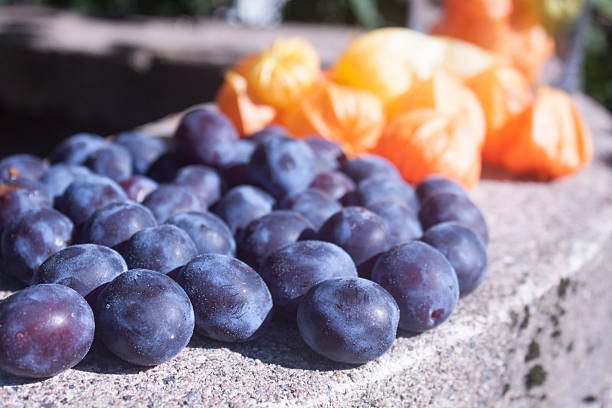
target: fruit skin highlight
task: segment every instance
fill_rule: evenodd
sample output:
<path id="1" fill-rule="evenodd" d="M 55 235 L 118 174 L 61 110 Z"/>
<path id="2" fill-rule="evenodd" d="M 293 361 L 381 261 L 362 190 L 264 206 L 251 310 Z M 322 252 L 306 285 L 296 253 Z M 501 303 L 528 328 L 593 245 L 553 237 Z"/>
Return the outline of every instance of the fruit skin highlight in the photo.
<path id="1" fill-rule="evenodd" d="M 385 115 L 381 101 L 372 93 L 361 89 L 339 85 L 330 81 L 324 81 L 319 83 L 297 103 L 280 116 L 280 120 L 294 136 L 299 137 L 318 135 L 340 144 L 348 156 L 363 153 L 375 146 L 384 127 Z"/>
<path id="2" fill-rule="evenodd" d="M 467 80 L 466 85 L 470 87 L 480 102 L 483 110 L 486 123 L 486 136 L 482 154 L 483 160 L 491 164 L 501 164 L 501 159 L 507 142 L 500 131 L 510 119 L 530 106 L 533 98 L 529 82 L 519 71 L 511 67 L 501 66 L 495 66 Z"/>
<path id="3" fill-rule="evenodd" d="M 540 87 L 537 92 L 532 106 L 509 121 L 505 127 L 500 131 L 504 140 L 511 140 L 503 155 L 502 161 L 505 168 L 514 173 L 527 173 L 536 174 L 543 179 L 555 178 L 570 174 L 579 170 L 591 161 L 593 156 L 593 146 L 590 132 L 573 103 L 570 96 L 562 91 L 546 87 Z"/>
<path id="4" fill-rule="evenodd" d="M 97 300 L 96 315 L 97 334 L 109 350 L 118 357 L 135 365 L 148 366 L 158 365 L 176 356 L 187 344 L 191 338 L 194 330 L 194 312 L 189 299 L 184 290 L 171 278 L 160 273 L 144 269 L 132 269 L 118 276 L 103 289 Z"/>
<path id="5" fill-rule="evenodd" d="M 443 175 L 460 183 L 465 187 L 469 189 L 473 188 L 479 180 L 481 167 L 479 141 L 463 121 L 453 116 L 442 113 L 432 109 L 419 109 L 401 115 L 391 120 L 386 127 L 374 152 L 385 157 L 396 165 L 405 180 L 411 183 L 416 184 L 430 175 L 437 174 Z"/>
<path id="6" fill-rule="evenodd" d="M 219 254 L 206 254 L 197 257 L 190 261 L 179 273 L 177 281 L 188 295 L 194 307 L 196 331 L 203 335 L 217 340 L 229 342 L 246 342 L 256 336 L 269 320 L 273 307 L 271 294 L 263 280 L 251 267 L 235 258 Z"/>
<path id="7" fill-rule="evenodd" d="M 398 97 L 388 109 L 388 116 L 392 118 L 407 112 L 423 108 L 429 108 L 455 117 L 464 122 L 480 145 L 484 144 L 486 129 L 485 116 L 481 105 L 476 95 L 455 76 L 444 70 L 438 70 L 429 78 L 416 82 L 410 90 Z"/>
<path id="8" fill-rule="evenodd" d="M 268 49 L 261 52 L 248 71 L 246 75 L 248 82 L 253 88 L 258 97 L 271 106 L 278 108 L 285 108 L 297 102 L 313 85 L 320 74 L 320 60 L 314 48 L 306 41 L 300 38 L 288 38 L 275 41 Z"/>
<path id="9" fill-rule="evenodd" d="M 275 251 L 266 258 L 259 272 L 269 288 L 273 299 L 275 308 L 281 315 L 289 320 L 295 320 L 299 303 L 303 296 L 314 286 L 323 281 L 334 278 L 357 278 L 357 272 L 354 264 L 349 254 L 333 243 L 313 240 L 306 240 L 287 245 Z"/>
<path id="10" fill-rule="evenodd" d="M 399 327 L 409 332 L 420 333 L 438 326 L 447 319 L 455 308 L 459 297 L 459 286 L 455 272 L 443 254 L 427 244 L 418 241 L 414 241 L 394 247 L 379 257 L 372 271 L 372 280 L 378 283 L 390 293 L 397 302 L 400 310 L 400 316 Z"/>
<path id="11" fill-rule="evenodd" d="M 379 97 L 385 106 L 389 106 L 396 98 L 410 89 L 416 79 L 425 79 L 431 76 L 435 70 L 444 67 L 460 77 L 470 77 L 489 67 L 494 62 L 494 57 L 475 46 L 465 42 L 446 38 L 437 38 L 402 28 L 385 28 L 372 31 L 360 36 L 351 43 L 346 51 L 338 60 L 333 72 L 334 80 L 340 84 L 351 86 L 371 92 Z"/>
<path id="12" fill-rule="evenodd" d="M 44 284 L 29 287 L 13 294 L 0 302 L 0 369 L 8 373 L 22 377 L 41 378 L 53 376 L 74 366 L 80 362 L 90 349 L 94 336 L 94 314 L 83 297 L 69 287 L 56 284 Z"/>
<path id="13" fill-rule="evenodd" d="M 252 98 L 248 83 L 244 77 L 233 71 L 230 71 L 225 74 L 225 80 L 218 92 L 216 98 L 216 103 L 219 108 L 231 121 L 236 127 L 238 132 L 242 135 L 250 134 L 260 130 L 272 122 L 276 115 L 276 109 L 270 106 L 257 101 Z"/>
<path id="14" fill-rule="evenodd" d="M 399 309 L 393 297 L 379 285 L 374 282 L 360 278 L 339 278 L 324 281 L 315 286 L 304 296 L 298 308 L 297 322 L 300 333 L 307 344 L 318 353 L 332 360 L 350 364 L 362 364 L 379 357 L 389 349 L 395 339 L 399 317 Z"/>

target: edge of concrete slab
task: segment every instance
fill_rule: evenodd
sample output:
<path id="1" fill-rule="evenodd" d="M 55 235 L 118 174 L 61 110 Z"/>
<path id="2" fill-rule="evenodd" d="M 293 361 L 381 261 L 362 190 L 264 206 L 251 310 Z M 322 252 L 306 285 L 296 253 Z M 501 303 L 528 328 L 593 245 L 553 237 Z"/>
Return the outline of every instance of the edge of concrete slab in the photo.
<path id="1" fill-rule="evenodd" d="M 119 361 L 100 345 L 76 368 L 44 381 L 30 382 L 0 373 L 0 395 L 5 406 L 53 404 L 71 406 L 382 406 L 545 406 L 561 397 L 581 401 L 581 389 L 569 394 L 567 388 L 577 384 L 574 377 L 600 373 L 587 364 L 596 355 L 603 359 L 611 357 L 608 337 L 612 328 L 610 263 L 612 251 L 612 128 L 609 115 L 587 99 L 577 95 L 577 103 L 594 132 L 596 155 L 595 161 L 581 173 L 549 183 L 513 177 L 501 172 L 488 171 L 472 197 L 483 210 L 491 229 L 488 277 L 478 291 L 463 300 L 450 319 L 436 330 L 413 337 L 400 334 L 391 351 L 377 360 L 359 367 L 338 365 L 318 356 L 305 345 L 294 327 L 278 321 L 258 340 L 242 345 L 223 344 L 195 336 L 189 347 L 173 360 L 154 368 L 143 370 Z M 7 289 L 6 278 L 0 278 L 0 289 Z"/>

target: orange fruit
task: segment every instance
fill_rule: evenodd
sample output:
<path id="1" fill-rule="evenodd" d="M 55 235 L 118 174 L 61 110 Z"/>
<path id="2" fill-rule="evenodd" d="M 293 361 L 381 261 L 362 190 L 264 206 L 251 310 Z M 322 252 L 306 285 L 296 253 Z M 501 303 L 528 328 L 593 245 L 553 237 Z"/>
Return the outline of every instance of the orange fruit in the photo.
<path id="1" fill-rule="evenodd" d="M 246 56 L 241 59 L 233 66 L 232 66 L 230 70 L 246 78 L 248 76 L 251 69 L 257 62 L 259 58 L 259 54 L 251 54 Z"/>
<path id="2" fill-rule="evenodd" d="M 542 70 L 547 61 L 554 55 L 555 51 L 554 40 L 541 25 L 533 25 L 526 28 L 511 30 L 504 53 L 511 62 L 513 66 L 519 70 L 533 83 L 537 82 L 540 76 Z"/>
<path id="3" fill-rule="evenodd" d="M 483 151 L 483 161 L 494 164 L 501 164 L 506 143 L 500 130 L 510 118 L 518 114 L 528 107 L 532 99 L 530 84 L 524 76 L 514 68 L 501 66 L 495 66 L 467 80 L 466 85 L 470 87 L 480 102 L 483 110 L 486 124 L 486 136 Z"/>
<path id="4" fill-rule="evenodd" d="M 334 80 L 341 84 L 363 89 L 372 92 L 380 98 L 385 106 L 389 105 L 394 99 L 409 90 L 416 79 L 424 79 L 430 77 L 436 69 L 443 67 L 462 77 L 469 77 L 485 69 L 493 63 L 493 57 L 481 49 L 460 41 L 433 37 L 403 28 L 385 28 L 372 31 L 355 39 L 336 63 Z"/>
<path id="5" fill-rule="evenodd" d="M 511 0 L 446 0 L 443 17 L 432 29 L 432 34 L 446 35 L 467 41 L 489 50 L 498 52 L 504 48 L 509 28 L 509 19 L 512 9 Z"/>
<path id="6" fill-rule="evenodd" d="M 424 108 L 431 108 L 450 115 L 456 115 L 460 120 L 464 120 L 481 147 L 484 142 L 485 136 L 485 119 L 482 107 L 475 94 L 458 79 L 444 70 L 437 70 L 432 77 L 417 83 L 408 91 L 402 95 L 390 106 L 388 113 L 391 118 L 415 109 Z"/>
<path id="7" fill-rule="evenodd" d="M 295 137 L 302 137 L 315 134 L 340 143 L 347 154 L 352 155 L 367 151 L 375 146 L 384 127 L 385 117 L 382 104 L 376 96 L 366 91 L 339 85 L 329 81 L 323 81 L 317 85 L 295 105 L 284 113 L 281 117 L 281 122 Z"/>
<path id="8" fill-rule="evenodd" d="M 257 103 L 248 92 L 248 85 L 246 79 L 235 71 L 229 71 L 225 76 L 225 80 L 218 92 L 216 98 L 216 102 L 219 110 L 227 116 L 241 135 L 247 135 L 260 130 L 272 122 L 276 115 L 276 109 L 268 105 Z"/>
<path id="9" fill-rule="evenodd" d="M 464 17 L 474 17 L 482 19 L 495 20 L 499 20 L 508 19 L 512 11 L 512 0 L 445 0 L 445 8 L 446 14 L 459 15 Z"/>
<path id="10" fill-rule="evenodd" d="M 556 33 L 560 31 L 577 18 L 581 12 L 582 6 L 585 0 L 514 0 L 513 4 L 514 8 L 512 17 L 513 23 L 517 23 L 524 27 L 534 22 L 540 23 L 549 31 Z"/>
<path id="11" fill-rule="evenodd" d="M 433 34 L 446 35 L 464 40 L 477 45 L 498 54 L 502 61 L 511 64 L 524 73 L 529 80 L 534 82 L 539 78 L 540 72 L 545 63 L 554 53 L 554 41 L 546 32 L 543 27 L 534 20 L 533 13 L 525 13 L 525 8 L 522 2 L 507 0 L 447 0 L 443 17 L 432 29 Z"/>
<path id="12" fill-rule="evenodd" d="M 300 38 L 279 39 L 269 48 L 261 52 L 252 66 L 248 69 L 247 80 L 259 98 L 269 105 L 278 108 L 287 108 L 296 102 L 310 89 L 320 76 L 320 60 L 314 48 L 307 42 Z"/>
<path id="13" fill-rule="evenodd" d="M 591 136 L 589 130 L 576 109 L 569 95 L 562 91 L 546 87 L 540 87 L 537 92 L 533 104 L 523 112 L 508 122 L 502 131 L 511 142 L 504 155 L 503 164 L 509 170 L 516 173 L 533 173 L 538 175 L 542 178 L 555 178 L 575 172 L 592 160 L 593 150 Z"/>
<path id="14" fill-rule="evenodd" d="M 481 167 L 480 154 L 478 143 L 465 123 L 454 116 L 432 109 L 418 109 L 400 115 L 390 120 L 381 136 L 375 152 L 385 157 L 396 165 L 404 178 L 411 183 L 418 183 L 429 175 L 438 174 L 453 179 L 468 188 L 474 187 L 479 179 Z"/>

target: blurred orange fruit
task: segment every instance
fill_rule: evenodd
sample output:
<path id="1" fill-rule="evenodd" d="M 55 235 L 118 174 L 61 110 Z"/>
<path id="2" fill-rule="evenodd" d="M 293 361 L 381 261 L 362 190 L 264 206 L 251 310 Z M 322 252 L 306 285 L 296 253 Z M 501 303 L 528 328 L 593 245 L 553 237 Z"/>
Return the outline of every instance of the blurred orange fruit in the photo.
<path id="1" fill-rule="evenodd" d="M 251 69 L 257 62 L 259 58 L 259 54 L 251 54 L 246 56 L 241 59 L 233 66 L 232 66 L 230 70 L 246 78 L 248 76 Z"/>
<path id="2" fill-rule="evenodd" d="M 486 136 L 483 151 L 483 161 L 493 164 L 501 164 L 503 153 L 508 141 L 504 139 L 505 134 L 499 133 L 501 129 L 511 117 L 515 116 L 528 107 L 532 99 L 530 84 L 520 72 L 511 67 L 495 66 L 469 79 L 466 83 L 474 92 L 483 108 L 486 125 Z"/>
<path id="3" fill-rule="evenodd" d="M 464 17 L 474 17 L 482 19 L 497 20 L 501 20 L 509 18 L 513 8 L 512 0 L 445 0 L 445 8 L 447 12 L 451 12 L 456 15 L 460 15 Z"/>
<path id="4" fill-rule="evenodd" d="M 526 28 L 511 30 L 504 53 L 509 59 L 513 66 L 519 70 L 533 83 L 537 82 L 546 62 L 554 55 L 555 51 L 554 40 L 541 25 L 533 25 Z"/>
<path id="5" fill-rule="evenodd" d="M 475 186 L 480 176 L 481 165 L 478 141 L 473 137 L 472 133 L 465 123 L 454 116 L 432 109 L 418 109 L 400 115 L 390 120 L 383 133 L 376 148 L 375 152 L 385 157 L 395 164 L 405 179 L 412 183 L 418 183 L 429 175 L 436 174 L 443 175 L 459 182 L 467 188 L 471 188 Z"/>
<path id="6" fill-rule="evenodd" d="M 502 60 L 516 67 L 532 82 L 536 82 L 546 61 L 554 55 L 554 42 L 551 36 L 546 33 L 545 29 L 534 20 L 533 15 L 519 11 L 524 9 L 517 0 L 514 4 L 509 0 L 447 0 L 443 17 L 432 29 L 432 34 L 445 35 L 465 40 L 498 54 Z M 519 9 L 513 11 L 513 7 L 518 5 Z"/>
<path id="7" fill-rule="evenodd" d="M 546 87 L 540 87 L 537 92 L 533 104 L 522 113 L 509 121 L 502 131 L 511 142 L 504 155 L 503 164 L 509 170 L 516 173 L 534 173 L 545 179 L 558 177 L 572 173 L 580 169 L 592 159 L 593 151 L 591 136 L 588 128 L 581 118 L 569 95 L 562 91 Z"/>
<path id="8" fill-rule="evenodd" d="M 446 35 L 464 40 L 497 53 L 505 47 L 509 29 L 509 19 L 512 8 L 511 0 L 446 0 L 443 17 L 432 29 L 432 34 Z"/>
<path id="9" fill-rule="evenodd" d="M 481 147 L 485 139 L 485 117 L 480 103 L 475 94 L 458 79 L 444 70 L 438 70 L 430 78 L 418 82 L 408 91 L 396 99 L 394 103 L 389 107 L 388 114 L 391 118 L 415 109 L 424 108 L 431 108 L 450 115 L 456 115 L 460 120 L 464 120 Z"/>
<path id="10" fill-rule="evenodd" d="M 557 33 L 578 18 L 585 0 L 514 0 L 512 18 L 513 23 L 521 27 L 526 27 L 536 23 L 542 24 L 549 32 Z"/>
<path id="11" fill-rule="evenodd" d="M 459 76 L 466 77 L 474 75 L 492 64 L 494 57 L 472 45 L 455 40 L 438 38 L 401 28 L 385 28 L 372 31 L 355 39 L 336 63 L 334 79 L 339 83 L 367 90 L 378 96 L 386 107 L 399 96 L 409 90 L 416 79 L 424 79 L 430 77 L 436 69 L 443 67 Z"/>
<path id="12" fill-rule="evenodd" d="M 347 154 L 352 155 L 367 151 L 375 146 L 384 127 L 385 117 L 382 104 L 376 96 L 369 92 L 349 87 L 339 85 L 329 81 L 323 81 L 318 84 L 294 106 L 282 114 L 281 119 L 282 124 L 296 137 L 303 137 L 314 134 L 340 143 Z"/>
<path id="13" fill-rule="evenodd" d="M 268 105 L 257 103 L 248 92 L 248 85 L 246 79 L 235 71 L 229 71 L 225 76 L 225 80 L 217 94 L 216 101 L 219 110 L 227 116 L 237 129 L 241 135 L 247 135 L 260 130 L 272 122 L 276 115 L 276 109 Z"/>
<path id="14" fill-rule="evenodd" d="M 310 89 L 320 76 L 320 60 L 314 48 L 307 42 L 300 38 L 279 39 L 269 48 L 261 52 L 252 66 L 248 69 L 247 80 L 257 94 L 264 102 L 277 108 L 287 108 L 296 102 Z"/>

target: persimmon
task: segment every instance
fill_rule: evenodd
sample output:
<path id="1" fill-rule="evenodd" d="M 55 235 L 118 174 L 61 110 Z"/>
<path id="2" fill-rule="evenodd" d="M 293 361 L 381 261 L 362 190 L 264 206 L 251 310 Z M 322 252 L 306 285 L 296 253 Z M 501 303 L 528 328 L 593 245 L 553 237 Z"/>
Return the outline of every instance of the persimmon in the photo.
<path id="1" fill-rule="evenodd" d="M 485 69 L 493 63 L 493 57 L 481 49 L 461 41 L 433 37 L 403 28 L 385 28 L 372 31 L 355 39 L 336 63 L 334 79 L 340 84 L 352 86 L 370 91 L 379 97 L 386 107 L 396 98 L 410 89 L 416 79 L 424 79 L 430 77 L 436 69 L 443 67 L 462 77 L 471 76 Z"/>
<path id="2" fill-rule="evenodd" d="M 388 114 L 391 118 L 414 109 L 425 108 L 432 108 L 444 113 L 457 116 L 460 120 L 464 120 L 481 146 L 484 142 L 485 136 L 485 117 L 480 103 L 475 94 L 458 79 L 444 70 L 437 70 L 432 77 L 417 83 L 408 91 L 397 99 L 389 108 Z"/>
<path id="3" fill-rule="evenodd" d="M 335 141 L 341 144 L 347 154 L 351 155 L 367 151 L 375 146 L 384 127 L 385 115 L 381 101 L 372 93 L 362 90 L 336 84 L 330 81 L 323 81 L 318 84 L 296 104 L 281 115 L 281 122 L 295 137 L 302 137 L 314 134 L 318 134 L 327 139 Z"/>
<path id="4" fill-rule="evenodd" d="M 480 176 L 481 167 L 480 152 L 478 141 L 465 123 L 454 115 L 450 115 L 434 109 L 418 109 L 400 115 L 390 120 L 384 130 L 375 151 L 394 163 L 404 178 L 411 183 L 417 183 L 432 174 L 442 175 L 457 181 L 467 188 L 471 188 L 475 186 Z"/>
<path id="5" fill-rule="evenodd" d="M 483 151 L 483 160 L 489 163 L 501 165 L 502 155 L 507 143 L 500 130 L 511 117 L 515 116 L 528 107 L 532 99 L 532 95 L 530 85 L 526 78 L 517 70 L 511 67 L 503 66 L 495 66 L 467 80 L 466 85 L 470 87 L 480 102 L 483 110 L 486 124 L 486 136 Z"/>
<path id="6" fill-rule="evenodd" d="M 282 109 L 290 106 L 299 100 L 314 84 L 320 76 L 320 60 L 314 48 L 307 42 L 300 38 L 289 38 L 275 41 L 272 46 L 260 53 L 246 75 L 249 85 L 252 86 L 258 97 L 271 106 Z"/>
<path id="7" fill-rule="evenodd" d="M 560 177 L 577 171 L 588 163 L 593 157 L 593 148 L 590 132 L 573 103 L 570 96 L 563 91 L 541 86 L 537 91 L 533 104 L 522 113 L 511 119 L 501 131 L 511 141 L 503 157 L 503 165 L 510 171 L 517 173 L 534 173 L 544 179 Z"/>

